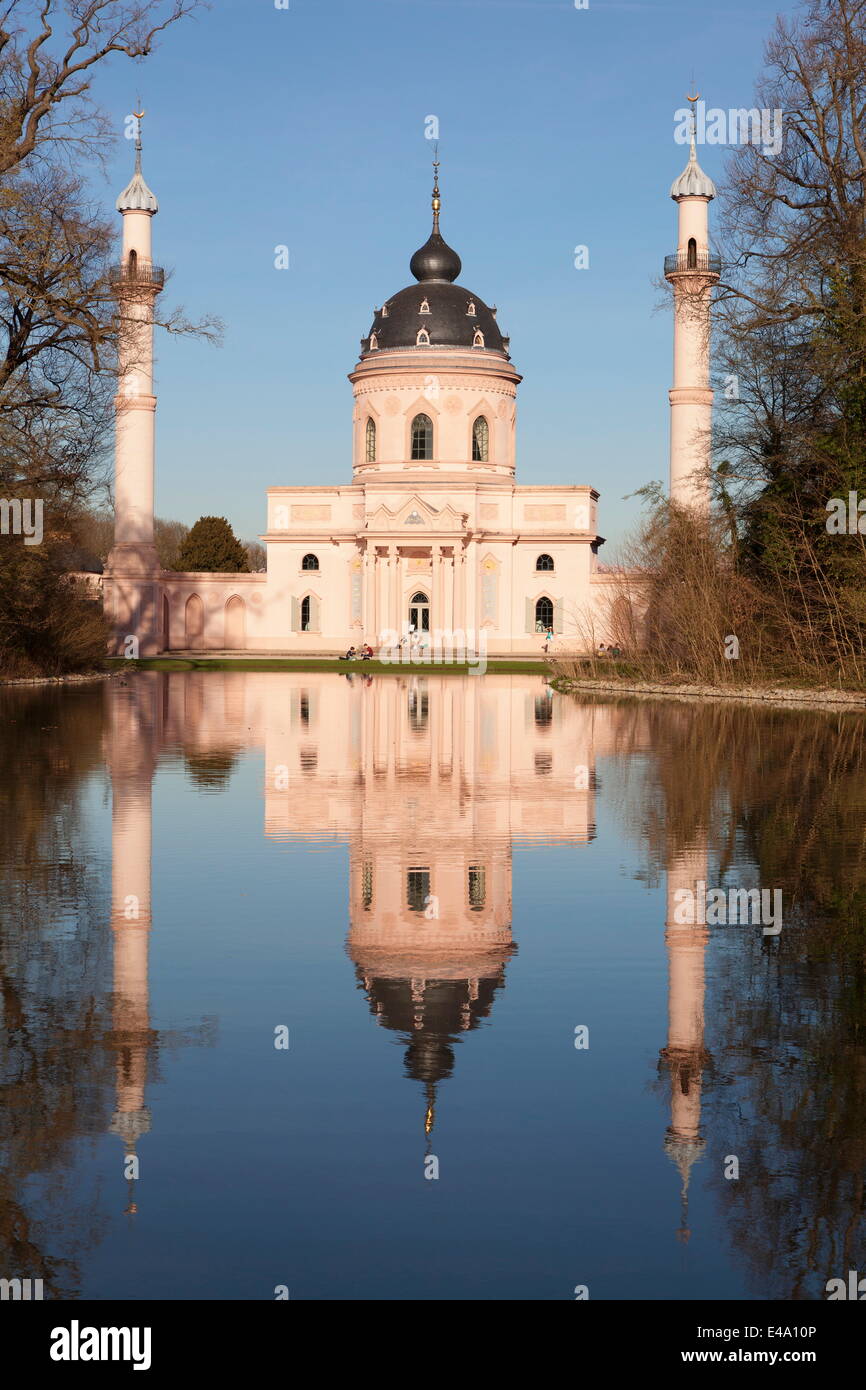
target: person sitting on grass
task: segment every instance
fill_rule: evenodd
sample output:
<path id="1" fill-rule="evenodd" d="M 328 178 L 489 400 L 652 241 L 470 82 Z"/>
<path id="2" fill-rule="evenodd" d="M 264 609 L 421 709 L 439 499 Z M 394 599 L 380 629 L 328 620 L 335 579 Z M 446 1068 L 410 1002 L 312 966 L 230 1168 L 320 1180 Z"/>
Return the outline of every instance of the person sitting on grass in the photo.
<path id="1" fill-rule="evenodd" d="M 354 646 L 352 646 L 345 654 L 344 660 L 351 660 L 355 659 L 356 653 Z"/>

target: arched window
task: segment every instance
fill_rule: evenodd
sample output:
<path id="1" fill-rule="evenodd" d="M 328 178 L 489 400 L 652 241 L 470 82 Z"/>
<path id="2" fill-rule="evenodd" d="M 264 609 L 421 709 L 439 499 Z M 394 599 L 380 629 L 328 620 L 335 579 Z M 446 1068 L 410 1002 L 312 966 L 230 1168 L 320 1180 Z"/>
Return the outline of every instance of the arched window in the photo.
<path id="1" fill-rule="evenodd" d="M 687 267 L 694 270 L 697 266 L 697 250 L 695 238 L 690 238 L 688 242 L 687 253 Z"/>
<path id="2" fill-rule="evenodd" d="M 428 299 L 425 297 L 422 301 L 419 311 L 419 313 L 423 314 L 427 314 L 431 313 Z"/>
<path id="3" fill-rule="evenodd" d="M 412 420 L 411 437 L 411 459 L 416 460 L 428 460 L 433 458 L 433 425 L 431 419 L 425 414 L 419 414 Z"/>
<path id="4" fill-rule="evenodd" d="M 367 462 L 372 462 L 376 460 L 376 425 L 372 417 L 368 417 L 366 423 L 365 448 L 365 457 Z"/>
<path id="5" fill-rule="evenodd" d="M 552 628 L 554 616 L 554 609 L 552 600 L 545 596 L 538 599 L 535 606 L 536 631 L 547 631 Z"/>
<path id="6" fill-rule="evenodd" d="M 310 627 L 311 609 L 311 605 L 310 596 L 303 597 L 300 607 L 300 625 L 302 631 L 309 631 Z"/>
<path id="7" fill-rule="evenodd" d="M 485 416 L 480 416 L 474 421 L 472 439 L 472 460 L 476 462 L 487 462 L 489 458 L 489 426 Z"/>
<path id="8" fill-rule="evenodd" d="M 425 346 L 430 344 L 429 332 L 425 328 L 420 328 L 417 334 L 416 341 L 416 345 L 421 346 Z"/>
<path id="9" fill-rule="evenodd" d="M 376 334 L 371 334 L 369 341 L 369 350 L 378 350 L 378 339 Z"/>
<path id="10" fill-rule="evenodd" d="M 138 252 L 134 249 L 130 251 L 128 259 L 128 271 L 130 279 L 134 279 L 137 277 L 138 267 Z"/>
<path id="11" fill-rule="evenodd" d="M 474 301 L 470 300 L 467 306 L 466 312 L 467 316 L 476 317 L 476 306 Z"/>
<path id="12" fill-rule="evenodd" d="M 554 562 L 552 557 L 548 554 L 542 554 L 538 556 L 536 564 L 536 571 L 554 571 Z"/>
<path id="13" fill-rule="evenodd" d="M 472 347 L 477 347 L 484 348 L 485 344 L 484 340 L 484 336 L 480 329 L 475 330 Z"/>
<path id="14" fill-rule="evenodd" d="M 317 556 L 311 553 L 309 553 L 303 556 L 302 565 L 302 570 L 307 571 L 319 571 L 319 562 Z"/>

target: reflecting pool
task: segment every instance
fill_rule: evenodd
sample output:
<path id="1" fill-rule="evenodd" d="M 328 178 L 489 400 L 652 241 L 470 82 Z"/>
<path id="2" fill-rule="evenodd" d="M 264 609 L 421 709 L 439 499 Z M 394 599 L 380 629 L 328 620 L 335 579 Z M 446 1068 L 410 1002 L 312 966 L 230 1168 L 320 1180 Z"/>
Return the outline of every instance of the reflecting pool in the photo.
<path id="1" fill-rule="evenodd" d="M 592 1299 L 823 1298 L 827 1280 L 866 1267 L 863 1191 L 866 1139 L 866 785 L 861 717 L 709 704 L 562 697 L 539 676 L 366 675 L 134 672 L 99 683 L 0 691 L 0 1277 L 42 1279 L 46 1297 L 69 1299 L 308 1299 L 571 1299 L 584 1287 Z M 777 920 L 760 915 L 761 892 L 782 906 Z"/>

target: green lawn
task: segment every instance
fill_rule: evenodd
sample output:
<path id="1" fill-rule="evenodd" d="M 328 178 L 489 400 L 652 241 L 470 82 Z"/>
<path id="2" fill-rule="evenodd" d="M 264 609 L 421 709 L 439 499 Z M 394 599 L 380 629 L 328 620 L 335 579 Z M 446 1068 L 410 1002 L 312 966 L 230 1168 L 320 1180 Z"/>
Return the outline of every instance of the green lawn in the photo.
<path id="1" fill-rule="evenodd" d="M 362 661 L 348 661 L 340 659 L 284 658 L 185 658 L 155 657 L 144 659 L 109 658 L 106 664 L 109 669 L 132 668 L 142 670 L 165 671 L 325 671 L 342 673 L 392 675 L 425 674 L 466 674 L 476 670 L 476 664 L 423 662 L 411 663 L 384 663 L 376 660 Z M 504 658 L 486 660 L 486 670 L 492 673 L 534 673 L 545 676 L 549 669 L 543 662 Z"/>

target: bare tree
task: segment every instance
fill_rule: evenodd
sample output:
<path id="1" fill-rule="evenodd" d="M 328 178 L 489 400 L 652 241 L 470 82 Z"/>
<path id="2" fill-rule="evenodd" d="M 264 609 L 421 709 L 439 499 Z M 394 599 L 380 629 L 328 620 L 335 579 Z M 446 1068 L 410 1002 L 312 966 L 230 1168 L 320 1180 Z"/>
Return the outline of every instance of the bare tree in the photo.
<path id="1" fill-rule="evenodd" d="M 151 54 L 161 35 L 171 26 L 203 7 L 203 0 L 7 0 L 0 14 L 0 178 L 43 150 L 46 143 L 55 151 L 59 141 L 93 153 L 94 142 L 106 137 L 107 125 L 90 98 L 91 81 L 98 66 L 115 53 L 138 60 Z"/>

